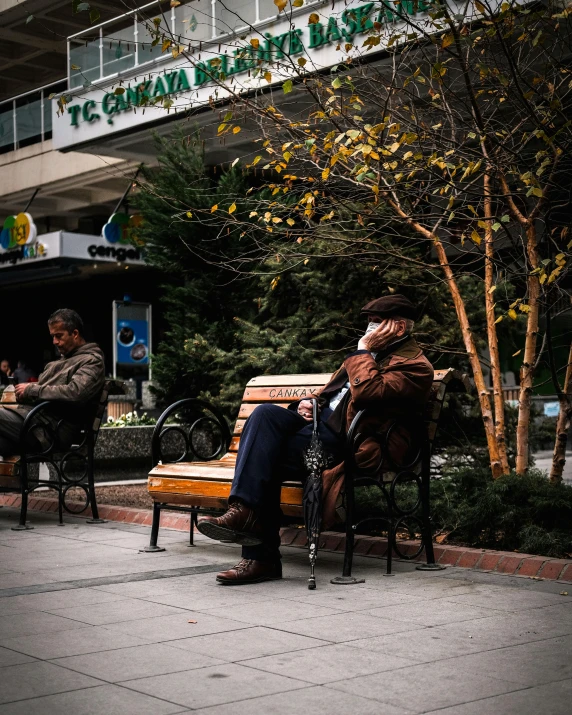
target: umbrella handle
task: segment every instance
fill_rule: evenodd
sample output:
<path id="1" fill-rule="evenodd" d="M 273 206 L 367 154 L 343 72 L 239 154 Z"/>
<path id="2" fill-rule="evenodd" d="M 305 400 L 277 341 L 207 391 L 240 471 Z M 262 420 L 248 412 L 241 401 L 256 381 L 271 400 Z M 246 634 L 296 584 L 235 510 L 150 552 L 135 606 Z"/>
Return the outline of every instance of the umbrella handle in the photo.
<path id="1" fill-rule="evenodd" d="M 311 398 L 313 405 L 313 434 L 317 436 L 318 428 L 319 415 L 318 406 L 318 398 Z"/>

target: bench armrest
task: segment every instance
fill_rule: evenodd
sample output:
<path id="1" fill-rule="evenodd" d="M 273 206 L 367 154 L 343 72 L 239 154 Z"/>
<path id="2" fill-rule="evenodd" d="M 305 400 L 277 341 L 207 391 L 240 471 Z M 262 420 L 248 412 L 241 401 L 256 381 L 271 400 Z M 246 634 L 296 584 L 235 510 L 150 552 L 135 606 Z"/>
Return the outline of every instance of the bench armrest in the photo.
<path id="1" fill-rule="evenodd" d="M 189 398 L 178 401 L 167 408 L 161 415 L 154 429 L 152 439 L 152 464 L 192 461 L 210 461 L 221 457 L 228 449 L 232 436 L 226 419 L 216 407 L 204 400 Z M 171 449 L 175 449 L 174 443 L 179 442 L 177 458 L 172 459 L 166 451 L 169 441 L 171 441 Z M 201 452 L 196 443 L 202 439 L 203 443 L 206 451 Z"/>
<path id="2" fill-rule="evenodd" d="M 424 444 L 427 442 L 426 429 L 421 419 L 408 422 L 394 417 L 389 421 L 385 418 L 385 424 L 383 429 L 379 429 L 375 423 L 384 419 L 383 411 L 370 407 L 359 411 L 354 418 L 347 433 L 345 449 L 345 475 L 351 475 L 355 478 L 364 477 L 375 478 L 385 469 L 396 472 L 414 469 L 422 457 Z M 375 442 L 379 445 L 379 462 L 368 469 L 358 465 L 357 456 L 361 447 L 366 441 Z M 395 461 L 395 455 L 391 454 L 390 446 L 392 437 L 401 431 L 406 433 L 411 439 L 411 446 L 407 449 L 407 453 L 399 463 Z"/>
<path id="3" fill-rule="evenodd" d="M 48 457 L 57 451 L 73 449 L 74 452 L 84 446 L 92 426 L 93 415 L 85 413 L 85 405 L 75 405 L 68 402 L 54 401 L 43 401 L 32 408 L 25 417 L 20 436 L 20 451 L 21 455 L 43 456 Z M 65 424 L 66 434 L 62 431 Z M 70 431 L 70 424 L 74 425 Z"/>

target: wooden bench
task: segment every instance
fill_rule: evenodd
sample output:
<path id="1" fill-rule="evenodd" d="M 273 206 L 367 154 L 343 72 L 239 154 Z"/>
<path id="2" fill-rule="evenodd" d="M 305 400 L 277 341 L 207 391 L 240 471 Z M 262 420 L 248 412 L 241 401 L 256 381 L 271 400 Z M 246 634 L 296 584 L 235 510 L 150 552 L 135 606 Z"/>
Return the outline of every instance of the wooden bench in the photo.
<path id="1" fill-rule="evenodd" d="M 272 403 L 286 408 L 293 401 L 313 396 L 330 380 L 330 374 L 272 375 L 255 377 L 246 386 L 242 402 L 232 435 L 223 416 L 215 407 L 204 401 L 192 399 L 181 400 L 165 410 L 155 427 L 152 443 L 152 457 L 154 466 L 148 477 L 148 490 L 154 504 L 152 530 L 149 546 L 144 549 L 150 552 L 165 550 L 157 546 L 161 510 L 166 509 L 187 511 L 191 513 L 190 544 L 193 545 L 193 530 L 199 513 L 212 510 L 225 511 L 232 483 L 240 437 L 245 421 L 258 405 Z M 454 369 L 436 371 L 426 414 L 425 427 L 421 438 L 417 471 L 421 474 L 421 462 L 425 460 L 426 475 L 419 482 L 427 496 L 419 499 L 419 507 L 423 506 L 425 522 L 429 523 L 428 504 L 428 458 L 447 390 L 464 392 L 470 388 L 468 378 Z M 285 515 L 299 518 L 303 516 L 302 504 L 303 490 L 300 482 L 284 482 L 281 493 L 281 508 Z M 353 498 L 353 484 L 367 483 L 371 476 L 356 475 L 348 463 L 348 470 L 352 483 L 349 493 Z M 428 557 L 432 561 L 431 535 L 426 530 L 421 547 L 425 546 Z M 348 445 L 351 445 L 364 412 L 360 412 L 350 430 Z M 346 542 L 349 550 L 353 553 L 353 522 Z M 351 572 L 351 558 L 346 558 L 344 573 Z M 398 470 L 389 480 L 404 481 Z M 393 501 L 395 491 L 390 485 L 386 491 Z M 391 520 L 396 511 L 391 502 L 389 508 Z M 377 480 L 383 483 L 387 476 L 377 474 Z M 403 522 L 403 512 L 397 507 L 397 515 Z M 394 533 L 389 539 L 395 541 Z"/>
<path id="2" fill-rule="evenodd" d="M 9 461 L 0 462 L 0 493 L 19 492 L 21 496 L 20 522 L 12 530 L 25 530 L 34 528 L 26 523 L 29 494 L 41 487 L 54 490 L 58 493 L 59 523 L 63 525 L 63 511 L 73 514 L 81 514 L 91 506 L 92 517 L 87 523 L 100 523 L 94 487 L 94 448 L 110 394 L 122 394 L 122 387 L 114 380 L 106 380 L 98 401 L 87 415 L 84 406 L 68 402 L 44 401 L 34 406 L 24 420 L 21 434 L 19 455 Z M 59 431 L 63 416 L 78 427 L 72 444 L 66 443 Z M 84 503 L 78 507 L 76 497 L 70 505 L 66 499 L 69 489 L 80 489 L 85 493 Z M 43 463 L 49 468 L 51 479 L 40 479 L 38 466 Z M 35 439 L 40 433 L 42 437 L 41 444 Z"/>

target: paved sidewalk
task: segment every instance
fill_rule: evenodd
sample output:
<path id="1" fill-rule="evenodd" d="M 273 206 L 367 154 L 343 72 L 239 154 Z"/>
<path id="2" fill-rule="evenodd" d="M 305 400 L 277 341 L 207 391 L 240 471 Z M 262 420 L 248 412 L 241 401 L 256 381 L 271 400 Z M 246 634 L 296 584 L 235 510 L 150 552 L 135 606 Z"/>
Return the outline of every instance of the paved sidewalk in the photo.
<path id="1" fill-rule="evenodd" d="M 285 579 L 243 588 L 217 586 L 215 572 L 238 561 L 238 548 L 198 539 L 196 548 L 188 547 L 183 533 L 163 530 L 159 539 L 168 550 L 155 555 L 137 552 L 148 542 L 149 528 L 121 524 L 90 525 L 70 518 L 62 528 L 50 514 L 31 513 L 34 531 L 13 532 L 17 510 L 0 508 L 0 715 L 101 715 L 163 715 L 193 711 L 206 715 L 286 715 L 305 712 L 328 715 L 400 715 L 410 713 L 441 713 L 451 715 L 569 715 L 572 693 L 572 595 L 560 595 L 566 585 L 452 568 L 436 573 L 417 572 L 408 564 L 396 564 L 397 575 L 387 578 L 378 559 L 356 558 L 356 571 L 367 583 L 352 587 L 330 586 L 329 579 L 341 570 L 341 555 L 324 553 L 319 560 L 317 591 L 308 592 L 306 558 L 301 549 L 284 548 Z"/>

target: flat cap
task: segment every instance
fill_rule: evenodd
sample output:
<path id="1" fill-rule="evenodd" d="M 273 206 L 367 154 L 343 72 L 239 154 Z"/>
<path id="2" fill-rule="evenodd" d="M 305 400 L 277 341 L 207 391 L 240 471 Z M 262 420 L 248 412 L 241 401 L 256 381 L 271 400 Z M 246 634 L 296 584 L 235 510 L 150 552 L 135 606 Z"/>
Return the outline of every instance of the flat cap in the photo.
<path id="1" fill-rule="evenodd" d="M 400 294 L 392 294 L 371 301 L 362 308 L 361 314 L 374 313 L 384 318 L 388 318 L 394 316 L 415 320 L 417 313 L 416 307 L 404 296 Z"/>

